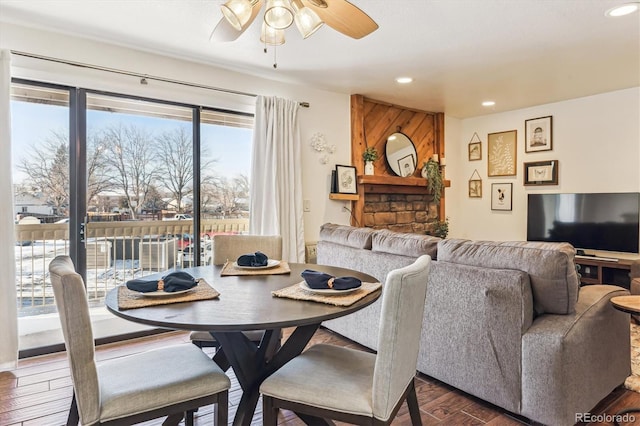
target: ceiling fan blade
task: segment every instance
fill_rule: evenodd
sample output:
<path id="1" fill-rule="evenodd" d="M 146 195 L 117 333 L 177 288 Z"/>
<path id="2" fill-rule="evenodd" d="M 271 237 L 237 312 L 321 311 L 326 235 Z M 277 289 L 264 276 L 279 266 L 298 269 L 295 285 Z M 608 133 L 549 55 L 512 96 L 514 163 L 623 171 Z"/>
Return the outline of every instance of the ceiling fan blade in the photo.
<path id="1" fill-rule="evenodd" d="M 263 0 L 257 0 L 252 7 L 252 12 L 250 18 L 240 31 L 236 30 L 227 20 L 224 15 L 220 20 L 210 35 L 210 41 L 223 42 L 228 42 L 235 41 L 248 28 L 258 15 L 262 7 Z"/>
<path id="2" fill-rule="evenodd" d="M 303 0 L 304 5 L 312 9 L 328 25 L 334 29 L 350 37 L 357 39 L 364 37 L 378 29 L 378 24 L 360 9 L 346 0 Z"/>

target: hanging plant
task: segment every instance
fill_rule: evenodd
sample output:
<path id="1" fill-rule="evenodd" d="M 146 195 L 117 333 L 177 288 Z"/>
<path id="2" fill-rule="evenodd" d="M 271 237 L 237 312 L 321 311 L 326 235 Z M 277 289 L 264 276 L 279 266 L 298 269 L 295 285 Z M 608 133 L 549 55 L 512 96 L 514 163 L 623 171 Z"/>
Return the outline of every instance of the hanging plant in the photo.
<path id="1" fill-rule="evenodd" d="M 430 158 L 428 161 L 423 163 L 423 175 L 427 180 L 427 187 L 429 191 L 433 193 L 433 199 L 437 206 L 440 203 L 442 192 L 444 188 L 444 181 L 439 163 Z"/>
<path id="2" fill-rule="evenodd" d="M 364 152 L 363 154 L 363 158 L 365 162 L 370 162 L 374 161 L 378 159 L 378 154 L 375 148 L 376 147 L 367 147 Z"/>

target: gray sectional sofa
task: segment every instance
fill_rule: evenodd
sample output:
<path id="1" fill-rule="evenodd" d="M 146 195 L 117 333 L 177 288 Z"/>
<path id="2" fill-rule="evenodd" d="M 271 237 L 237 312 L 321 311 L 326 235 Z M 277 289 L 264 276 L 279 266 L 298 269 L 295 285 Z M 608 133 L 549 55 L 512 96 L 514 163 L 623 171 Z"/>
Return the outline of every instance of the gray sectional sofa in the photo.
<path id="1" fill-rule="evenodd" d="M 317 249 L 318 263 L 349 268 L 368 273 L 383 283 L 389 271 L 412 263 L 419 255 L 429 254 L 433 259 L 426 299 L 418 365 L 418 371 L 514 413 L 547 425 L 570 425 L 576 423 L 576 414 L 587 413 L 630 375 L 629 315 L 615 310 L 608 301 L 612 297 L 629 293 L 623 288 L 609 285 L 580 286 L 574 263 L 574 248 L 566 243 L 499 242 L 441 239 L 429 236 L 330 224 L 321 227 Z M 327 328 L 374 350 L 378 336 L 379 306 L 378 302 L 363 310 L 323 324 Z"/>

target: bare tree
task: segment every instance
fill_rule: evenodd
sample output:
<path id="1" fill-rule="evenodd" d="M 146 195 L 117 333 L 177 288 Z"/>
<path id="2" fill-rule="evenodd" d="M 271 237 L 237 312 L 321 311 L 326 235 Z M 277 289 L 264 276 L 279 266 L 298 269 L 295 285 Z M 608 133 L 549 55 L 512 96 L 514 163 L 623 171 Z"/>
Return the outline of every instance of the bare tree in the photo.
<path id="1" fill-rule="evenodd" d="M 247 176 L 242 174 L 230 179 L 220 176 L 216 177 L 212 185 L 213 189 L 213 198 L 218 206 L 226 216 L 231 213 L 235 213 L 245 208 L 249 194 L 249 182 Z"/>
<path id="2" fill-rule="evenodd" d="M 214 212 L 218 206 L 217 198 L 216 193 L 215 177 L 210 175 L 205 175 L 201 180 L 200 190 L 201 192 L 200 196 L 201 208 L 203 213 L 210 213 Z"/>
<path id="3" fill-rule="evenodd" d="M 29 182 L 24 183 L 23 188 L 31 188 L 31 194 L 38 192 L 46 195 L 47 203 L 59 209 L 68 206 L 70 194 L 69 159 L 69 135 L 65 132 L 53 131 L 44 142 L 32 147 L 29 156 L 23 159 L 18 168 L 28 176 Z M 112 185 L 106 174 L 105 158 L 95 137 L 89 134 L 87 146 L 87 194 L 89 200 L 106 190 L 110 189 Z"/>
<path id="4" fill-rule="evenodd" d="M 182 213 L 184 206 L 184 198 L 193 193 L 193 178 L 194 174 L 193 161 L 193 146 L 191 134 L 183 127 L 179 127 L 173 130 L 164 132 L 157 138 L 158 146 L 159 171 L 158 180 L 171 195 L 176 202 L 178 211 Z"/>
<path id="5" fill-rule="evenodd" d="M 154 185 L 152 185 L 149 190 L 146 203 L 141 207 L 149 213 L 149 212 L 154 215 L 167 207 L 166 203 L 163 199 L 162 195 Z"/>
<path id="6" fill-rule="evenodd" d="M 133 125 L 126 125 L 121 124 L 108 127 L 104 130 L 101 140 L 101 145 L 104 150 L 113 181 L 117 187 L 122 191 L 128 207 L 131 211 L 132 219 L 135 219 L 135 215 L 146 202 L 147 195 L 151 186 L 158 175 L 156 149 L 153 138 L 144 130 Z"/>
<path id="7" fill-rule="evenodd" d="M 233 179 L 234 185 L 238 198 L 248 199 L 249 195 L 249 188 L 250 188 L 248 175 L 240 174 Z"/>
<path id="8" fill-rule="evenodd" d="M 249 204 L 250 188 L 248 175 L 240 174 L 233 178 L 234 188 L 236 195 L 234 210 L 238 212 L 244 210 L 249 210 Z"/>
<path id="9" fill-rule="evenodd" d="M 193 193 L 193 183 L 194 175 L 192 134 L 182 126 L 173 130 L 164 132 L 157 138 L 158 144 L 158 155 L 160 163 L 160 171 L 158 179 L 165 189 L 176 202 L 178 209 L 181 213 L 185 205 L 184 199 Z M 200 154 L 201 161 L 200 168 L 203 172 L 201 179 L 201 185 L 206 185 L 211 178 L 212 171 L 217 159 L 203 160 L 207 157 L 206 148 L 202 146 Z"/>
<path id="10" fill-rule="evenodd" d="M 40 192 L 45 195 L 48 204 L 55 207 L 59 211 L 69 203 L 69 151 L 68 138 L 63 132 L 54 132 L 41 144 L 33 146 L 28 157 L 22 159 L 17 168 L 28 176 L 29 182 L 25 185 L 32 188 L 33 193 Z"/>
<path id="11" fill-rule="evenodd" d="M 105 148 L 102 144 L 102 139 L 94 133 L 87 135 L 87 152 L 86 156 L 87 180 L 87 199 L 91 200 L 104 192 L 114 188 L 113 182 L 108 172 L 108 168 L 105 155 L 104 154 Z"/>

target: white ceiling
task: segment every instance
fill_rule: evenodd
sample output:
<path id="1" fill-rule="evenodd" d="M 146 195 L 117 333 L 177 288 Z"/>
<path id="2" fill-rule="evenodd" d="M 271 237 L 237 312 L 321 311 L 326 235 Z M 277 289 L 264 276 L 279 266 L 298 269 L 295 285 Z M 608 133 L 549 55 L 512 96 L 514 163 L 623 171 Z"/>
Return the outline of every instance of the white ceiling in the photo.
<path id="1" fill-rule="evenodd" d="M 640 13 L 616 19 L 605 17 L 604 12 L 611 7 L 630 0 L 356 0 L 352 1 L 379 24 L 379 29 L 363 39 L 354 40 L 325 26 L 307 40 L 302 40 L 294 26 L 287 30 L 287 43 L 277 49 L 277 69 L 273 69 L 273 49 L 264 55 L 257 21 L 234 43 L 209 42 L 210 33 L 222 16 L 219 7 L 223 0 L 0 0 L 0 21 L 37 27 L 223 67 L 283 81 L 299 83 L 338 92 L 357 94 L 407 107 L 438 112 L 461 118 L 521 108 L 626 88 L 640 86 Z M 411 85 L 399 86 L 393 79 L 401 75 L 411 76 L 416 80 Z M 488 99 L 496 101 L 495 107 L 486 109 L 479 104 Z"/>

